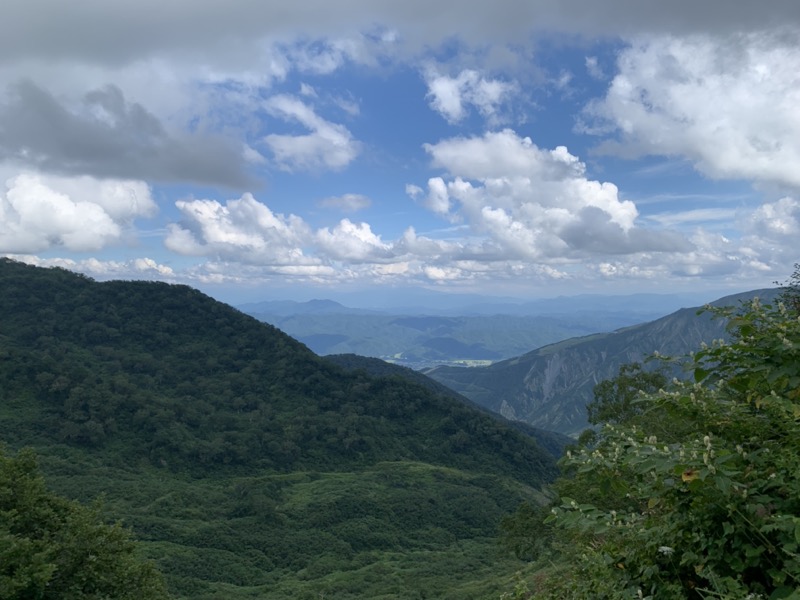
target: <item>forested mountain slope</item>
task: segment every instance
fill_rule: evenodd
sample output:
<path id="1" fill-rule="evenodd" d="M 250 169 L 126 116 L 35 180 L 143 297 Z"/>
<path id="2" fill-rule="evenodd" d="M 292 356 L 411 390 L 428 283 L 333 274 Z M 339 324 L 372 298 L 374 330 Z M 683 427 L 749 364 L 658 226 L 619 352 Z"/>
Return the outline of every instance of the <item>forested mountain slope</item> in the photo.
<path id="1" fill-rule="evenodd" d="M 477 404 L 453 390 L 418 371 L 399 365 L 386 362 L 380 359 L 348 354 L 344 355 L 329 355 L 324 358 L 348 370 L 355 371 L 360 370 L 374 376 L 385 377 L 397 377 L 417 383 L 437 393 L 447 395 L 461 402 L 472 406 L 490 416 L 525 434 L 533 437 L 541 447 L 548 451 L 556 458 L 560 458 L 566 447 L 575 442 L 565 435 L 535 427 L 521 421 L 507 419 L 498 413 Z"/>
<path id="2" fill-rule="evenodd" d="M 0 261 L 0 439 L 12 447 L 32 446 L 41 454 L 43 470 L 58 491 L 83 500 L 105 492 L 108 516 L 131 525 L 178 595 L 205 598 L 264 593 L 265 597 L 370 596 L 375 572 L 410 581 L 396 597 L 416 597 L 423 588 L 465 592 L 464 586 L 484 589 L 490 569 L 513 569 L 486 563 L 499 518 L 556 474 L 553 457 L 531 438 L 454 399 L 408 381 L 350 372 L 322 359 L 285 334 L 188 287 L 144 282 L 98 282 L 60 269 L 40 269 L 4 259 Z M 450 574 L 431 569 L 436 560 L 455 564 Z"/>
<path id="3" fill-rule="evenodd" d="M 463 368 L 442 366 L 426 371 L 428 376 L 460 393 L 480 405 L 500 413 L 508 418 L 520 420 L 537 427 L 567 434 L 577 434 L 588 425 L 585 406 L 592 398 L 592 389 L 597 383 L 616 376 L 621 365 L 644 360 L 655 352 L 665 355 L 681 356 L 699 348 L 702 343 L 726 337 L 725 322 L 706 313 L 698 314 L 699 308 L 686 308 L 654 321 L 607 333 L 571 339 L 543 347 L 521 356 L 484 367 Z M 757 290 L 720 299 L 712 304 L 719 306 L 736 306 L 742 300 L 758 295 L 764 298 L 772 298 L 777 290 Z"/>

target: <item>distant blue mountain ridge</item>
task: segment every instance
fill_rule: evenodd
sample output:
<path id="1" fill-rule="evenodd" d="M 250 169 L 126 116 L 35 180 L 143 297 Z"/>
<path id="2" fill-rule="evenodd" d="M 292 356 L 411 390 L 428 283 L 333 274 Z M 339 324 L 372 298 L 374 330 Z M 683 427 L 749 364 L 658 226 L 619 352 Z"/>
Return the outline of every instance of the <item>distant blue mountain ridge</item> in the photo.
<path id="1" fill-rule="evenodd" d="M 301 302 L 283 300 L 265 301 L 239 305 L 240 310 L 275 326 L 303 343 L 319 355 L 350 354 L 379 358 L 417 369 L 429 368 L 439 365 L 466 365 L 487 364 L 527 353 L 533 349 L 571 338 L 611 331 L 653 320 L 686 305 L 687 295 L 634 294 L 625 296 L 587 295 L 534 300 L 526 302 L 472 295 L 468 298 L 474 303 L 455 308 L 397 307 L 378 310 L 349 307 L 330 299 L 317 299 Z"/>

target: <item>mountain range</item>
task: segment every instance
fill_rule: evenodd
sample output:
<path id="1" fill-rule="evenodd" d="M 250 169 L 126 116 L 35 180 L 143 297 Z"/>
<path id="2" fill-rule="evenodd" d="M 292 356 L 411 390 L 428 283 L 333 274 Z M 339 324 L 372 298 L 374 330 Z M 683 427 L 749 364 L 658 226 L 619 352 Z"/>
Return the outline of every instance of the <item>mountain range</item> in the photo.
<path id="1" fill-rule="evenodd" d="M 584 312 L 625 313 L 642 315 L 642 321 L 661 316 L 682 307 L 700 304 L 720 296 L 722 292 L 658 294 L 654 293 L 616 294 L 586 294 L 528 299 L 469 293 L 458 294 L 419 289 L 415 290 L 386 290 L 378 297 L 367 294 L 335 294 L 335 299 L 313 299 L 305 301 L 287 300 L 264 300 L 238 304 L 237 308 L 249 314 L 254 313 L 291 315 L 312 312 L 380 314 L 390 315 L 465 316 L 515 315 L 520 316 L 566 315 Z"/>
<path id="2" fill-rule="evenodd" d="M 610 332 L 569 339 L 539 348 L 523 355 L 482 367 L 463 368 L 447 366 L 439 366 L 425 371 L 426 375 L 490 410 L 537 427 L 575 436 L 588 426 L 586 405 L 592 398 L 592 390 L 597 383 L 616 376 L 622 364 L 644 361 L 656 353 L 667 356 L 683 356 L 707 343 L 727 337 L 725 321 L 695 307 L 682 309 L 659 319 Z M 712 306 L 734 306 L 755 296 L 769 300 L 779 292 L 774 289 L 764 289 L 728 296 L 712 302 Z M 650 369 L 658 363 L 648 363 Z"/>
<path id="3" fill-rule="evenodd" d="M 347 307 L 330 300 L 314 300 L 306 302 L 275 301 L 252 303 L 239 306 L 241 310 L 284 331 L 320 355 L 353 354 L 378 358 L 417 369 L 427 368 L 441 364 L 458 365 L 486 364 L 520 355 L 536 348 L 569 338 L 612 330 L 646 321 L 660 316 L 659 307 L 674 306 L 681 296 L 633 295 L 621 297 L 585 296 L 520 303 L 475 304 L 465 308 L 463 314 L 436 314 L 436 311 L 408 308 L 406 312 L 385 312 Z"/>

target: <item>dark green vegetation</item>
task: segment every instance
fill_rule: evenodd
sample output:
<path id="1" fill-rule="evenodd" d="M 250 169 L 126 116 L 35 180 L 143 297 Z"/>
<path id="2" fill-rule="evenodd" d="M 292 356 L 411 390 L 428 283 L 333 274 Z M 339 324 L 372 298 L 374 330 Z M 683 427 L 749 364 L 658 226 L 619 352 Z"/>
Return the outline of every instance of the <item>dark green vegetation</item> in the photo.
<path id="1" fill-rule="evenodd" d="M 568 338 L 617 328 L 644 320 L 644 316 L 632 312 L 622 313 L 600 312 L 564 315 L 509 315 L 505 314 L 458 316 L 388 315 L 350 309 L 330 302 L 315 301 L 294 306 L 294 310 L 304 310 L 303 314 L 285 314 L 290 308 L 281 303 L 263 303 L 244 306 L 246 312 L 263 321 L 274 325 L 305 344 L 317 354 L 353 354 L 380 358 L 415 368 L 468 361 L 495 361 L 519 355 L 535 348 Z"/>
<path id="2" fill-rule="evenodd" d="M 504 523 L 507 544 L 521 556 L 536 561 L 506 599 L 575 599 L 610 600 L 640 598 L 655 600 L 692 599 L 800 599 L 800 322 L 800 275 L 798 271 L 780 299 L 766 305 L 756 298 L 738 309 L 716 309 L 711 312 L 729 324 L 729 341 L 705 346 L 683 361 L 690 374 L 689 380 L 664 382 L 666 389 L 657 389 L 653 374 L 627 367 L 607 385 L 598 386 L 592 418 L 608 423 L 599 433 L 586 437 L 562 461 L 566 474 L 553 485 L 557 496 L 550 509 L 526 504 Z"/>
<path id="3" fill-rule="evenodd" d="M 16 457 L 7 457 L 0 451 L 0 599 L 28 598 L 46 600 L 75 600 L 89 598 L 116 598 L 122 600 L 159 600 L 168 598 L 162 578 L 153 565 L 135 555 L 135 547 L 126 530 L 117 525 L 104 524 L 97 507 L 89 508 L 57 496 L 46 489 L 31 451 L 23 451 Z"/>
<path id="4" fill-rule="evenodd" d="M 494 539 L 500 519 L 520 503 L 541 501 L 539 486 L 556 475 L 553 458 L 534 439 L 461 402 L 404 379 L 347 371 L 318 357 L 286 335 L 188 287 L 142 282 L 97 282 L 63 270 L 43 270 L 0 259 L 0 438 L 13 448 L 34 447 L 49 485 L 60 494 L 85 501 L 105 493 L 104 515 L 123 522 L 142 542 L 142 553 L 156 562 L 174 595 L 195 598 L 316 598 L 323 594 L 338 598 L 476 598 L 491 597 L 518 564 L 498 550 Z"/>
<path id="5" fill-rule="evenodd" d="M 436 393 L 449 396 L 462 403 L 470 405 L 490 416 L 527 435 L 534 437 L 540 446 L 557 458 L 561 456 L 567 446 L 574 441 L 567 436 L 551 431 L 537 428 L 520 421 L 508 420 L 498 414 L 476 404 L 453 390 L 413 369 L 374 358 L 349 354 L 347 355 L 329 355 L 324 358 L 349 371 L 362 371 L 373 376 L 392 376 L 411 381 L 427 388 Z"/>
<path id="6" fill-rule="evenodd" d="M 537 427 L 571 435 L 579 433 L 588 425 L 586 406 L 591 399 L 593 387 L 600 382 L 615 376 L 623 364 L 641 362 L 655 352 L 667 355 L 682 355 L 695 349 L 703 342 L 727 337 L 724 319 L 712 319 L 710 314 L 697 314 L 698 308 L 680 310 L 661 319 L 612 332 L 571 339 L 537 349 L 521 356 L 484 367 L 438 367 L 425 372 L 428 376 L 460 393 L 478 404 L 512 419 L 521 420 Z M 760 290 L 721 299 L 712 304 L 719 306 L 737 305 L 740 300 L 757 294 L 767 298 L 775 296 L 772 290 Z"/>

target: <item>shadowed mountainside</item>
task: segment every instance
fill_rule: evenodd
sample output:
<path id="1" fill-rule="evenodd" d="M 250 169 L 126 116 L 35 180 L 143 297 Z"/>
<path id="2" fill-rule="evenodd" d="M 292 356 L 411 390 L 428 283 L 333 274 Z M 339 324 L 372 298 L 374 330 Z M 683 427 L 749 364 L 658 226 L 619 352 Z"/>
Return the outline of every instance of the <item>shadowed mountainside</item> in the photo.
<path id="1" fill-rule="evenodd" d="M 597 383 L 616 376 L 621 365 L 633 362 L 640 362 L 657 352 L 663 355 L 681 356 L 699 348 L 702 343 L 726 337 L 725 322 L 711 317 L 709 313 L 698 314 L 699 308 L 686 308 L 654 321 L 625 328 L 612 332 L 571 339 L 543 347 L 518 357 L 483 367 L 464 368 L 441 366 L 424 372 L 431 378 L 467 397 L 478 404 L 512 419 L 523 421 L 537 427 L 571 435 L 577 434 L 588 426 L 585 406 L 592 398 L 592 389 Z M 733 306 L 756 295 L 766 299 L 774 297 L 778 290 L 758 290 L 723 298 L 711 304 L 719 306 Z"/>
<path id="2" fill-rule="evenodd" d="M 380 359 L 349 354 L 345 355 L 329 355 L 324 358 L 350 371 L 363 371 L 373 376 L 386 377 L 397 377 L 417 383 L 437 393 L 447 395 L 459 401 L 475 407 L 493 418 L 502 420 L 505 424 L 527 435 L 534 437 L 538 443 L 555 457 L 559 458 L 563 453 L 566 446 L 573 443 L 572 439 L 565 435 L 555 432 L 538 428 L 517 420 L 509 420 L 498 413 L 490 410 L 475 403 L 471 400 L 418 371 L 405 367 L 386 362 Z"/>

